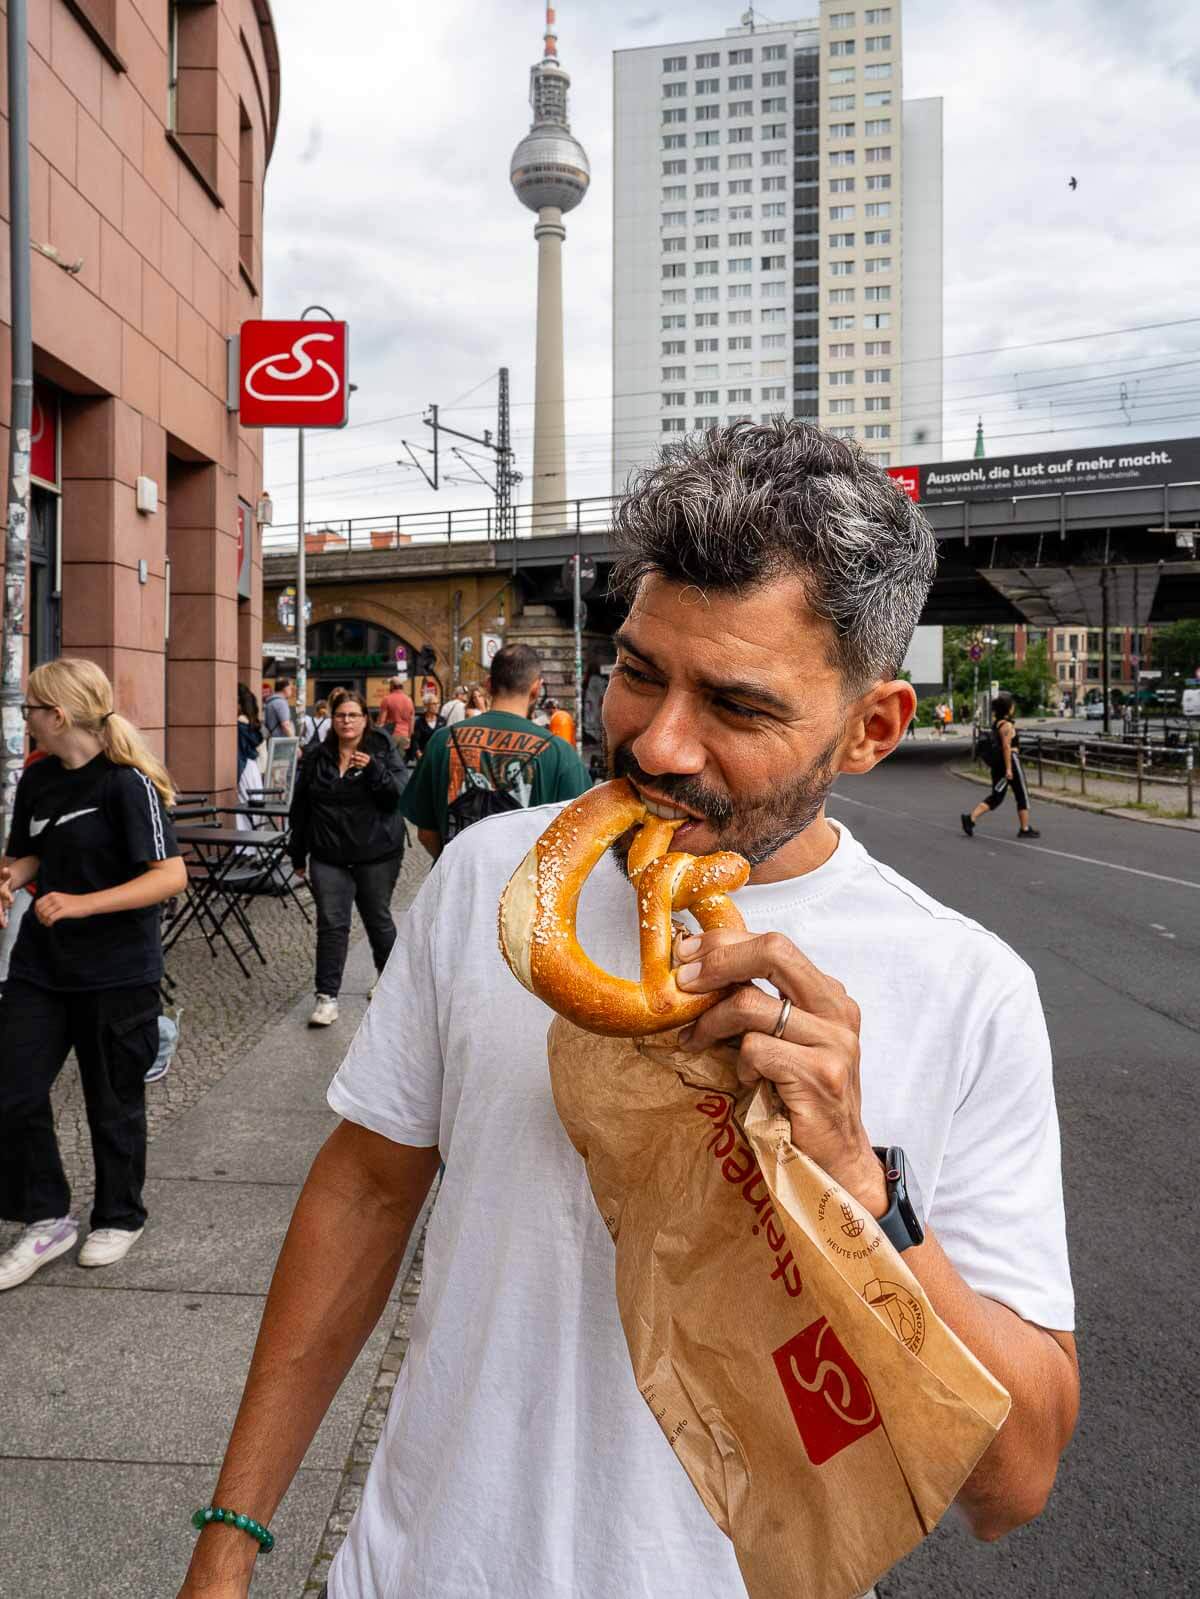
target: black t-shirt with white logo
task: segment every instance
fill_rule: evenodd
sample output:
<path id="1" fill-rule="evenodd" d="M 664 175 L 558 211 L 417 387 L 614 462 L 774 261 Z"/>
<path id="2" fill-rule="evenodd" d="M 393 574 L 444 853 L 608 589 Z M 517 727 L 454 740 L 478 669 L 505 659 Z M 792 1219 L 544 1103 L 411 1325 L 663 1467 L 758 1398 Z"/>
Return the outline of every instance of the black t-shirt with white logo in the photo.
<path id="1" fill-rule="evenodd" d="M 11 858 L 38 856 L 37 893 L 88 894 L 116 887 L 143 873 L 148 863 L 179 855 L 173 829 L 152 782 L 136 768 L 115 765 L 102 753 L 80 768 L 69 769 L 52 755 L 25 770 L 18 784 L 7 851 Z M 11 960 L 10 977 L 55 990 L 83 991 L 154 984 L 163 976 L 159 904 L 147 907 L 42 925 L 32 910 L 23 918 Z"/>

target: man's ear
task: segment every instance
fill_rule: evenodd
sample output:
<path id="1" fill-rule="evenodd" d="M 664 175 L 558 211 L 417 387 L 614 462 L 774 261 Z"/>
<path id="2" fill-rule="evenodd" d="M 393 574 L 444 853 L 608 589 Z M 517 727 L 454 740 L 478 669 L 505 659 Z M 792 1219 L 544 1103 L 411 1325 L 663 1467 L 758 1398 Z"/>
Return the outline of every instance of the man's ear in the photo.
<path id="1" fill-rule="evenodd" d="M 874 684 L 849 710 L 840 766 L 843 773 L 860 774 L 868 772 L 889 755 L 902 739 L 909 723 L 916 712 L 916 693 L 909 682 L 897 679 Z"/>

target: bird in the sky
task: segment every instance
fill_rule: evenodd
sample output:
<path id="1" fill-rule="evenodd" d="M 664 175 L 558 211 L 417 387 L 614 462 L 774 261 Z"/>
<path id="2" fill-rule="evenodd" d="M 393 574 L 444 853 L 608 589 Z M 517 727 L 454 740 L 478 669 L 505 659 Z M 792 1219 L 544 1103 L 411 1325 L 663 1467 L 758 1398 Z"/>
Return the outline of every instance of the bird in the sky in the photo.
<path id="1" fill-rule="evenodd" d="M 1069 180 L 1068 186 L 1073 191 L 1077 189 L 1078 185 L 1078 180 L 1073 175 Z"/>

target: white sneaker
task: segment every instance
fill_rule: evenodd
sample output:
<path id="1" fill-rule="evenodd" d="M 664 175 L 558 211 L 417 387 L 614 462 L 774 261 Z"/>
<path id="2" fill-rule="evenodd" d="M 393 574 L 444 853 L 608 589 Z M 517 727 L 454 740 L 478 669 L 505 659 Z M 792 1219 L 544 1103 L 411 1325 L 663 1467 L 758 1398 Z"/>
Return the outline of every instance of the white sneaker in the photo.
<path id="1" fill-rule="evenodd" d="M 72 1216 L 44 1220 L 28 1225 L 15 1242 L 0 1258 L 0 1290 L 12 1288 L 26 1281 L 46 1264 L 73 1248 L 78 1238 L 78 1224 Z"/>
<path id="2" fill-rule="evenodd" d="M 336 998 L 319 994 L 316 997 L 316 1005 L 309 1019 L 309 1027 L 321 1027 L 330 1025 L 338 1019 L 338 1002 Z"/>
<path id="3" fill-rule="evenodd" d="M 83 1267 L 102 1267 L 116 1263 L 124 1257 L 143 1232 L 144 1228 L 133 1230 L 110 1228 L 100 1228 L 90 1232 L 80 1252 L 77 1264 Z"/>

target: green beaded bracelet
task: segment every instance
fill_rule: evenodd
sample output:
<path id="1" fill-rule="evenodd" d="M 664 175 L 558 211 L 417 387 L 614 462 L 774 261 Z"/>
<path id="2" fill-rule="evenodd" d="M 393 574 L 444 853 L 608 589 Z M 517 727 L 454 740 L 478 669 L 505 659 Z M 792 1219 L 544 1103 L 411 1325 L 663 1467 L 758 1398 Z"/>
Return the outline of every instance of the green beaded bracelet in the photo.
<path id="1" fill-rule="evenodd" d="M 211 1506 L 196 1510 L 190 1519 L 197 1530 L 201 1530 L 210 1523 L 222 1523 L 247 1533 L 259 1543 L 261 1553 L 266 1554 L 271 1552 L 275 1545 L 275 1537 L 269 1530 L 252 1518 L 232 1510 Z"/>

